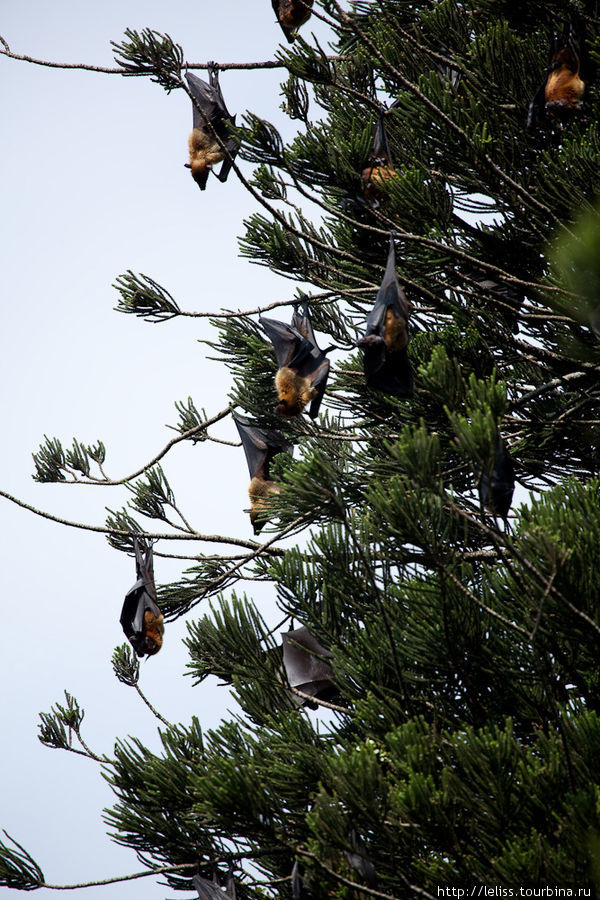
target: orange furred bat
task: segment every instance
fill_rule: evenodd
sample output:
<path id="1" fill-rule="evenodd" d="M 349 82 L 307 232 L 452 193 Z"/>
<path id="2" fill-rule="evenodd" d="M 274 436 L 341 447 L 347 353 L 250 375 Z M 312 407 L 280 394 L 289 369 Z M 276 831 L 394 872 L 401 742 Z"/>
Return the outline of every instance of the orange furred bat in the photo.
<path id="1" fill-rule="evenodd" d="M 572 22 L 564 26 L 562 34 L 553 33 L 549 62 L 545 78 L 531 101 L 528 112 L 527 126 L 531 127 L 541 122 L 545 117 L 549 117 L 567 120 L 581 110 L 585 84 L 581 76 L 581 45 L 580 36 Z"/>
<path id="2" fill-rule="evenodd" d="M 385 109 L 381 109 L 374 136 L 373 146 L 366 165 L 361 174 L 362 195 L 369 206 L 376 209 L 380 204 L 380 199 L 382 195 L 382 188 L 396 173 L 394 167 L 388 142 L 384 123 Z"/>
<path id="3" fill-rule="evenodd" d="M 298 29 L 311 17 L 311 9 L 313 5 L 313 0 L 272 0 L 272 6 L 278 21 L 289 43 L 294 42 Z"/>
<path id="4" fill-rule="evenodd" d="M 309 417 L 316 418 L 325 389 L 330 366 L 325 354 L 328 350 L 322 351 L 318 348 L 308 313 L 308 304 L 305 298 L 300 312 L 296 303 L 291 325 L 267 318 L 260 318 L 259 321 L 273 345 L 279 369 L 274 379 L 279 401 L 275 411 L 280 415 L 291 417 L 301 414 L 306 405 L 310 403 Z"/>
<path id="5" fill-rule="evenodd" d="M 152 545 L 149 546 L 144 557 L 141 552 L 137 538 L 133 539 L 136 564 L 137 581 L 125 597 L 120 619 L 125 634 L 139 657 L 155 655 L 162 648 L 164 629 L 163 615 L 156 602 L 156 591 L 153 572 L 153 556 Z"/>
<path id="6" fill-rule="evenodd" d="M 365 335 L 356 343 L 364 351 L 364 372 L 368 387 L 399 397 L 410 397 L 413 393 L 413 376 L 407 352 L 409 338 L 408 329 L 408 322 L 411 306 L 398 282 L 395 265 L 394 232 L 390 236 L 390 240 L 386 270 L 372 310 L 367 318 Z"/>
<path id="7" fill-rule="evenodd" d="M 225 105 L 218 80 L 218 71 L 209 63 L 209 84 L 189 72 L 185 76 L 194 101 L 193 112 L 193 129 L 188 139 L 189 158 L 190 162 L 185 164 L 191 171 L 192 176 L 201 190 L 205 190 L 208 176 L 214 165 L 223 162 L 220 171 L 214 173 L 219 180 L 223 182 L 227 179 L 231 166 L 231 159 L 227 158 L 224 150 L 217 139 L 219 138 L 232 159 L 238 150 L 237 142 L 229 135 L 228 124 L 235 125 L 235 118 L 230 115 Z"/>
<path id="8" fill-rule="evenodd" d="M 255 535 L 261 531 L 268 513 L 268 499 L 269 495 L 280 493 L 281 488 L 270 478 L 269 467 L 273 457 L 282 452 L 293 453 L 293 447 L 279 431 L 262 429 L 251 424 L 250 420 L 234 414 L 234 419 L 242 442 L 248 465 L 251 480 L 248 491 L 251 505 L 250 518 Z"/>

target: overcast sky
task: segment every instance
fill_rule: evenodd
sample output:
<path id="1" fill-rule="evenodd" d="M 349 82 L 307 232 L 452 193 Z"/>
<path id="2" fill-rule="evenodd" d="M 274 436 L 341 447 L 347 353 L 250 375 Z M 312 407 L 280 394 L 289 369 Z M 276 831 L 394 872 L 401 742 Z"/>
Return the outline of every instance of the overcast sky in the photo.
<path id="1" fill-rule="evenodd" d="M 156 326 L 113 311 L 118 296 L 110 284 L 127 269 L 148 274 L 170 291 L 184 310 L 211 311 L 224 306 L 250 308 L 293 297 L 295 285 L 238 257 L 237 238 L 255 204 L 232 175 L 224 186 L 212 177 L 202 194 L 185 168 L 192 107 L 183 92 L 167 93 L 147 79 L 41 67 L 0 57 L 0 170 L 2 306 L 1 353 L 3 439 L 0 445 L 0 489 L 65 519 L 103 525 L 107 507 L 119 509 L 129 497 L 124 489 L 34 483 L 31 454 L 47 436 L 107 444 L 106 473 L 117 479 L 146 463 L 175 434 L 166 427 L 179 420 L 173 404 L 189 397 L 210 416 L 225 407 L 230 378 L 224 366 L 205 360 L 206 348 L 197 340 L 212 336 L 208 320 L 183 318 Z M 110 754 L 116 736 L 136 735 L 158 751 L 157 722 L 133 691 L 116 682 L 110 663 L 113 648 L 125 640 L 118 621 L 124 595 L 136 578 L 132 560 L 110 548 L 103 536 L 50 523 L 0 498 L 3 555 L 0 578 L 4 623 L 0 635 L 0 683 L 3 739 L 0 748 L 3 777 L 0 825 L 28 849 L 41 866 L 49 883 L 69 884 L 141 870 L 133 852 L 113 844 L 106 835 L 100 812 L 114 801 L 94 762 L 42 746 L 37 739 L 38 715 L 70 691 L 86 710 L 84 736 L 94 751 Z M 3 0 L 0 33 L 13 52 L 49 60 L 113 66 L 110 41 L 120 41 L 126 28 L 160 30 L 182 45 L 188 62 L 271 60 L 282 38 L 268 0 L 214 4 L 150 0 L 107 0 L 99 5 L 73 0 Z M 246 512 L 248 475 L 242 450 L 217 444 L 178 445 L 164 466 L 183 511 L 200 532 L 253 537 Z M 205 727 L 215 726 L 231 704 L 226 688 L 209 683 L 194 689 L 184 672 L 187 655 L 181 643 L 186 622 L 168 624 L 162 652 L 142 666 L 141 688 L 168 720 L 186 722 L 196 713 Z M 280 71 L 225 72 L 220 80 L 231 113 L 251 110 L 276 123 L 281 121 Z M 126 884 L 68 892 L 71 898 L 156 898 L 174 895 L 151 878 Z M 228 476 L 218 507 L 198 473 L 210 458 L 216 471 Z M 176 577 L 178 568 L 156 559 L 157 582 Z M 259 600 L 269 615 L 272 591 L 263 588 Z M 214 433 L 237 440 L 230 421 Z"/>

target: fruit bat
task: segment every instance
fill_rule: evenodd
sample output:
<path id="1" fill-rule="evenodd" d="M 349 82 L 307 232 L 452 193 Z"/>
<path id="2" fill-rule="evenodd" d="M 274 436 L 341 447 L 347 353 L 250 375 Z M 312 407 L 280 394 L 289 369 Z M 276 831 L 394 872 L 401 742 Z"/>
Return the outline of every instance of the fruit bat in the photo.
<path id="1" fill-rule="evenodd" d="M 164 629 L 163 616 L 156 602 L 156 591 L 153 572 L 153 552 L 151 544 L 143 557 L 136 537 L 133 541 L 136 563 L 137 581 L 125 597 L 120 619 L 124 632 L 139 657 L 155 655 L 162 646 Z"/>
<path id="2" fill-rule="evenodd" d="M 397 280 L 395 265 L 394 232 L 390 236 L 390 242 L 386 270 L 372 310 L 367 318 L 365 335 L 356 343 L 364 352 L 364 371 L 367 385 L 371 388 L 399 397 L 408 397 L 413 395 L 413 376 L 407 352 L 408 336 L 408 320 L 411 306 Z"/>
<path id="3" fill-rule="evenodd" d="M 214 134 L 220 138 L 232 158 L 236 155 L 238 144 L 228 131 L 228 123 L 235 125 L 235 116 L 231 116 L 225 105 L 218 80 L 218 71 L 209 64 L 209 84 L 189 72 L 185 76 L 194 101 L 193 108 L 193 129 L 188 140 L 190 162 L 184 165 L 191 170 L 192 176 L 201 190 L 205 190 L 209 173 L 214 165 L 222 161 L 219 173 L 213 172 L 220 181 L 225 182 L 231 168 L 231 160 L 226 157 Z"/>
<path id="4" fill-rule="evenodd" d="M 373 145 L 365 167 L 362 172 L 361 176 L 362 194 L 367 204 L 372 208 L 377 208 L 380 204 L 381 188 L 389 179 L 395 175 L 395 171 L 387 138 L 384 121 L 386 110 L 382 107 L 375 130 Z"/>
<path id="5" fill-rule="evenodd" d="M 292 896 L 293 900 L 310 900 L 311 895 L 305 886 L 303 880 L 300 875 L 298 862 L 296 859 L 292 869 L 291 878 Z"/>
<path id="6" fill-rule="evenodd" d="M 509 453 L 503 446 L 501 438 L 497 437 L 494 450 L 494 463 L 490 476 L 486 471 L 482 472 L 479 489 L 481 506 L 488 509 L 493 514 L 506 520 L 511 505 L 515 483 L 513 462 Z"/>
<path id="7" fill-rule="evenodd" d="M 249 494 L 251 506 L 250 518 L 255 534 L 259 533 L 263 526 L 268 507 L 266 500 L 269 494 L 280 493 L 280 487 L 269 476 L 269 465 L 274 456 L 282 452 L 293 453 L 293 447 L 280 432 L 273 430 L 265 430 L 252 425 L 247 419 L 234 415 L 234 419 L 240 436 L 247 461 L 251 480 L 249 487 Z"/>
<path id="8" fill-rule="evenodd" d="M 221 889 L 218 878 L 218 871 L 216 865 L 213 868 L 213 879 L 210 881 L 198 875 L 192 876 L 192 882 L 198 893 L 199 900 L 224 900 L 224 898 L 229 898 L 229 900 L 236 900 L 236 890 L 231 866 L 227 879 L 225 892 Z"/>
<path id="9" fill-rule="evenodd" d="M 568 119 L 581 110 L 585 84 L 580 76 L 581 62 L 580 41 L 573 23 L 567 23 L 564 28 L 562 34 L 553 33 L 549 61 L 544 80 L 536 92 L 529 105 L 527 123 L 528 128 L 537 125 L 547 116 L 562 119 Z"/>
<path id="10" fill-rule="evenodd" d="M 261 317 L 259 321 L 273 345 L 279 369 L 274 379 L 279 401 L 275 409 L 276 413 L 288 417 L 299 415 L 310 402 L 309 416 L 316 419 L 326 386 L 330 365 L 325 356 L 329 349 L 323 352 L 318 348 L 308 313 L 308 303 L 304 298 L 301 313 L 298 304 L 294 304 L 294 313 L 290 325 L 271 319 Z"/>
<path id="11" fill-rule="evenodd" d="M 369 887 L 376 888 L 378 880 L 375 867 L 366 854 L 366 850 L 362 841 L 358 838 L 353 828 L 350 833 L 350 843 L 353 851 L 344 851 L 344 855 L 349 863 L 361 876 Z"/>
<path id="12" fill-rule="evenodd" d="M 333 669 L 326 660 L 332 658 L 332 653 L 321 645 L 306 627 L 302 627 L 281 634 L 282 640 L 283 665 L 288 682 L 290 686 L 318 700 L 329 700 L 337 695 L 337 688 L 335 682 Z"/>
<path id="13" fill-rule="evenodd" d="M 272 0 L 272 6 L 278 21 L 289 43 L 294 41 L 299 27 L 305 23 L 311 17 L 311 9 L 313 5 L 313 0 Z"/>

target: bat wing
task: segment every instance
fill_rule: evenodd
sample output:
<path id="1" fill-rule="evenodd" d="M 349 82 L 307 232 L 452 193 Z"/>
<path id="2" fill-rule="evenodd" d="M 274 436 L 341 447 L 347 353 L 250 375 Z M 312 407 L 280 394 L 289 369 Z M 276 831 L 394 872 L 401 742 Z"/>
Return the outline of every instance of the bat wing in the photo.
<path id="1" fill-rule="evenodd" d="M 294 359 L 294 368 L 308 356 L 313 348 L 307 340 L 294 326 L 274 320 L 261 317 L 259 321 L 273 345 L 279 367 L 290 366 Z"/>
<path id="2" fill-rule="evenodd" d="M 145 624 L 145 612 L 150 611 L 155 618 L 161 617 L 161 612 L 156 602 L 156 592 L 153 573 L 153 552 L 151 543 L 144 556 L 141 551 L 138 540 L 135 536 L 133 542 L 136 561 L 137 581 L 125 596 L 120 618 L 123 631 L 138 655 L 143 656 L 146 649 Z"/>
<path id="3" fill-rule="evenodd" d="M 226 895 L 216 883 L 203 878 L 196 874 L 192 879 L 193 884 L 198 893 L 200 900 L 224 900 Z"/>
<path id="4" fill-rule="evenodd" d="M 311 403 L 309 411 L 309 415 L 312 419 L 316 418 L 323 398 L 330 368 L 330 361 L 321 353 L 322 361 L 318 367 L 314 372 L 314 376 L 312 379 L 312 385 L 317 392 Z"/>
<path id="5" fill-rule="evenodd" d="M 393 170 L 393 163 L 389 146 L 385 125 L 385 114 L 386 110 L 382 107 L 374 132 L 374 136 L 371 154 L 369 161 L 369 165 L 385 163 Z"/>
<path id="6" fill-rule="evenodd" d="M 313 697 L 322 697 L 324 693 L 335 692 L 334 671 L 326 660 L 332 657 L 332 653 L 322 646 L 306 627 L 301 628 L 281 634 L 283 649 L 283 665 L 289 685 Z"/>
<path id="7" fill-rule="evenodd" d="M 494 465 L 490 477 L 485 471 L 482 475 L 480 486 L 480 498 L 482 506 L 486 507 L 499 516 L 506 519 L 511 505 L 515 486 L 514 465 L 509 452 L 502 445 L 498 439 L 495 449 Z"/>
<path id="8" fill-rule="evenodd" d="M 294 328 L 312 344 L 316 347 L 317 344 L 308 311 L 308 298 L 303 294 L 300 303 L 294 304 L 294 311 L 291 324 Z"/>
<path id="9" fill-rule="evenodd" d="M 413 374 L 406 348 L 393 353 L 382 353 L 380 349 L 364 346 L 364 372 L 367 385 L 372 389 L 401 398 L 412 397 L 414 392 Z"/>
<path id="10" fill-rule="evenodd" d="M 264 480 L 268 480 L 268 466 L 272 458 L 277 454 L 281 452 L 293 453 L 293 446 L 280 432 L 273 430 L 261 429 L 254 425 L 247 419 L 234 414 L 234 418 L 246 457 L 251 478 L 258 476 Z"/>
<path id="11" fill-rule="evenodd" d="M 529 129 L 536 126 L 545 117 L 545 92 L 547 80 L 547 75 L 538 87 L 529 104 L 526 127 Z"/>
<path id="12" fill-rule="evenodd" d="M 201 131 L 205 131 L 206 127 L 205 118 L 214 123 L 224 115 L 228 115 L 223 103 L 220 90 L 217 83 L 217 91 L 212 84 L 207 83 L 191 73 L 187 73 L 186 78 L 191 93 L 201 110 L 198 110 L 193 104 L 193 127 Z"/>

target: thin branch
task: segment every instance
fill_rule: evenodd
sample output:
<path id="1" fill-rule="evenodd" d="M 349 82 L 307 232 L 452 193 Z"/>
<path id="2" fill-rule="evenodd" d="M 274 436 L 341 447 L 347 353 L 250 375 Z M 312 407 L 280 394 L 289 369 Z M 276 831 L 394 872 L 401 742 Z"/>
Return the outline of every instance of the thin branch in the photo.
<path id="1" fill-rule="evenodd" d="M 315 703 L 326 708 L 352 716 L 355 714 L 346 707 L 329 702 L 308 694 L 290 685 L 289 688 L 292 693 L 314 704 Z"/>
<path id="2" fill-rule="evenodd" d="M 172 724 L 167 721 L 150 702 L 146 697 L 139 687 L 138 682 L 133 685 L 137 692 L 140 697 L 157 719 L 161 720 L 165 726 L 169 728 L 173 728 Z"/>
<path id="3" fill-rule="evenodd" d="M 19 499 L 0 489 L 0 496 L 38 516 L 63 525 L 89 531 L 112 535 L 120 535 L 126 537 L 130 537 L 132 533 L 127 529 L 119 529 L 81 523 L 61 518 L 39 509 Z M 198 533 L 188 534 L 174 534 L 145 532 L 144 536 L 149 539 L 164 540 L 195 540 L 214 543 L 230 544 L 255 550 L 264 551 L 264 547 L 257 542 L 218 535 L 206 535 Z M 284 555 L 284 550 L 270 549 L 269 552 L 276 555 Z"/>

